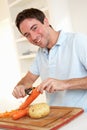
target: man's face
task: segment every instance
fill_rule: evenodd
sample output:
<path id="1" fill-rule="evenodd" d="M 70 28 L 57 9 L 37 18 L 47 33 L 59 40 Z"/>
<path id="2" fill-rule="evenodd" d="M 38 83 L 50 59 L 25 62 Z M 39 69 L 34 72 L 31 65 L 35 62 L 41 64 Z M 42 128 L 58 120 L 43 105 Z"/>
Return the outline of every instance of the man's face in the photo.
<path id="1" fill-rule="evenodd" d="M 25 19 L 20 25 L 20 30 L 21 32 L 29 41 L 30 42 L 35 45 L 39 46 L 43 48 L 47 47 L 49 43 L 49 24 L 47 19 L 45 17 L 44 22 L 44 24 L 43 24 L 39 21 L 38 20 L 33 18 L 28 18 L 30 19 Z"/>

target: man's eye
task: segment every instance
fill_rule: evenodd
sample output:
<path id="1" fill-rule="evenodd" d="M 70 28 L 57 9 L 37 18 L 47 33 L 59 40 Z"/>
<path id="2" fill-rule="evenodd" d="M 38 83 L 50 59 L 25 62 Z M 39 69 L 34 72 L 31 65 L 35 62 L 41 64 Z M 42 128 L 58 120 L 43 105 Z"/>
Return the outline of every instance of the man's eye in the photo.
<path id="1" fill-rule="evenodd" d="M 28 34 L 26 34 L 25 37 L 27 38 L 31 35 Z"/>
<path id="2" fill-rule="evenodd" d="M 34 32 L 37 28 L 37 26 L 34 26 L 32 29 Z"/>

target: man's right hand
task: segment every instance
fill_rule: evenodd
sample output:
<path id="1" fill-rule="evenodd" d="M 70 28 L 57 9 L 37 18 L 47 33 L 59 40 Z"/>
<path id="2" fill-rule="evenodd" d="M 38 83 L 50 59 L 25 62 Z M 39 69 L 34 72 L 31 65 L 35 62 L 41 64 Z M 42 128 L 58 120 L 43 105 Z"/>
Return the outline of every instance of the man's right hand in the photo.
<path id="1" fill-rule="evenodd" d="M 23 85 L 20 85 L 16 86 L 13 90 L 12 95 L 17 98 L 22 98 L 26 96 L 25 90 L 25 86 Z"/>

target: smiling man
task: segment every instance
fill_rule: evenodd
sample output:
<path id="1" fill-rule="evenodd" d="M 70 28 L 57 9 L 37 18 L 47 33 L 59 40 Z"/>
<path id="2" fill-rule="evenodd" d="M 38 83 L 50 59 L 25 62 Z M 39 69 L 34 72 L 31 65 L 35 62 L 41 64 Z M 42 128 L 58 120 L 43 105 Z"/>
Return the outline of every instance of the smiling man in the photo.
<path id="1" fill-rule="evenodd" d="M 42 80 L 41 84 L 37 86 L 38 89 L 42 94 L 44 90 L 46 93 L 47 101 L 49 105 L 58 106 L 63 106 L 82 107 L 86 112 L 87 110 L 87 38 L 85 35 L 78 33 L 67 33 L 59 30 L 59 31 L 54 30 L 50 24 L 48 20 L 42 11 L 38 10 L 39 9 L 29 8 L 31 9 L 26 9 L 21 12 L 17 15 L 16 21 L 16 25 L 19 30 L 22 34 L 22 35 L 28 39 L 28 41 L 37 46 L 39 46 L 39 51 L 38 49 L 37 55 L 27 74 L 20 80 L 14 88 L 13 92 L 13 96 L 17 97 L 15 98 L 20 98 L 26 96 L 25 91 L 25 89 L 31 87 L 38 77 L 40 76 Z"/>

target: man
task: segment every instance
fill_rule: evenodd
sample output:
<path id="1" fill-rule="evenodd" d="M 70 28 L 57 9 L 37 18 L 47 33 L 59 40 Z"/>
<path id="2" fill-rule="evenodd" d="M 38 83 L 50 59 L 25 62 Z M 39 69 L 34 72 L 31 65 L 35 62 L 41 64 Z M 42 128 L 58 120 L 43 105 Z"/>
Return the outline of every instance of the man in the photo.
<path id="1" fill-rule="evenodd" d="M 17 98 L 20 98 L 26 96 L 25 92 L 25 88 L 27 88 L 31 87 L 38 77 L 40 76 L 42 80 L 41 84 L 37 86 L 38 89 L 42 94 L 44 90 L 45 90 L 47 98 L 47 101 L 49 105 L 60 106 L 65 106 L 80 107 L 87 111 L 87 37 L 84 35 L 77 33 L 66 33 L 62 31 L 55 31 L 49 23 L 48 19 L 46 17 L 43 12 L 37 9 L 31 8 L 32 9 L 28 9 L 24 10 L 17 15 L 16 21 L 16 25 L 19 30 L 23 36 L 27 38 L 29 42 L 40 47 L 38 51 L 37 55 L 27 74 L 21 79 L 15 87 L 13 91 L 13 95 Z"/>

